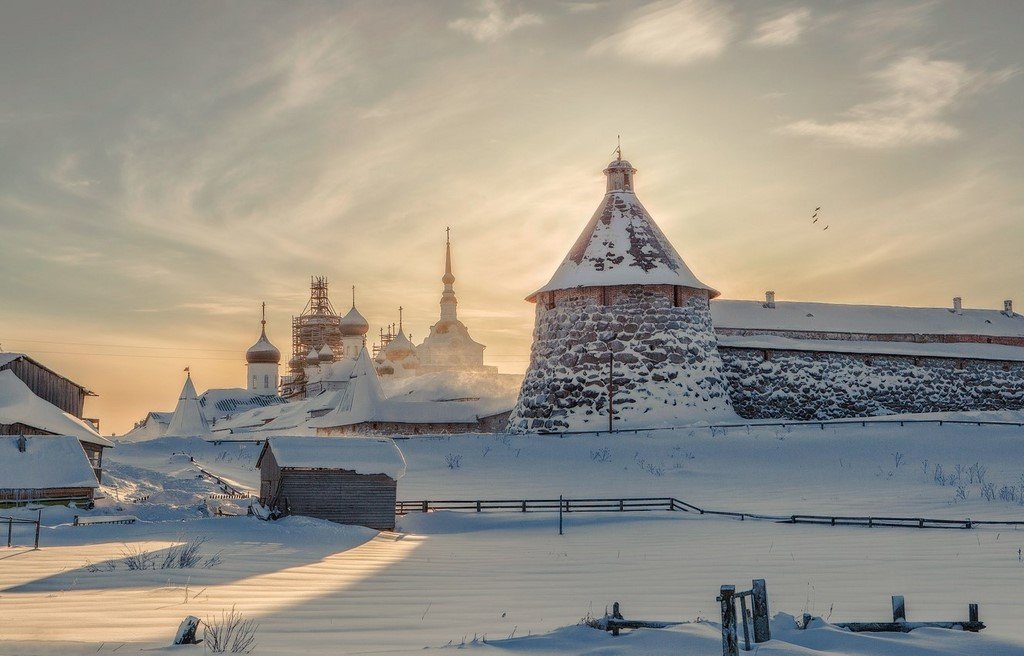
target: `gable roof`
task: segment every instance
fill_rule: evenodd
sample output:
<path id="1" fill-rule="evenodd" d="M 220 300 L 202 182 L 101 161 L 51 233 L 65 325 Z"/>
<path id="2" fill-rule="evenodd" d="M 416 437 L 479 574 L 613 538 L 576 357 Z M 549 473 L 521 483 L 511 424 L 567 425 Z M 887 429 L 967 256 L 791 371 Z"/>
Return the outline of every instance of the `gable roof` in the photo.
<path id="1" fill-rule="evenodd" d="M 661 284 L 694 288 L 707 290 L 712 298 L 718 296 L 718 292 L 697 279 L 634 193 L 631 180 L 624 186 L 614 183 L 626 172 L 636 172 L 627 161 L 618 160 L 609 165 L 605 172 L 609 180 L 609 189 L 600 205 L 567 255 L 548 283 L 527 297 L 527 301 L 535 301 L 538 294 L 549 291 L 591 286 L 608 286 L 630 284 Z"/>
<path id="2" fill-rule="evenodd" d="M 69 414 L 34 394 L 21 379 L 9 370 L 0 370 L 0 424 L 22 424 L 57 435 L 71 435 L 82 441 L 106 447 L 112 447 L 113 443 L 97 433 L 91 424 Z"/>
<path id="3" fill-rule="evenodd" d="M 259 468 L 267 451 L 272 451 L 279 468 L 321 469 L 339 469 L 366 475 L 383 474 L 396 480 L 402 477 L 406 470 L 406 463 L 403 455 L 392 439 L 380 437 L 318 437 L 284 436 L 267 438 L 256 464 Z"/>
<path id="4" fill-rule="evenodd" d="M 99 487 L 94 471 L 76 436 L 57 435 L 53 436 L 25 436 L 25 452 L 18 450 L 19 436 L 0 436 L 0 489 L 26 489 Z"/>

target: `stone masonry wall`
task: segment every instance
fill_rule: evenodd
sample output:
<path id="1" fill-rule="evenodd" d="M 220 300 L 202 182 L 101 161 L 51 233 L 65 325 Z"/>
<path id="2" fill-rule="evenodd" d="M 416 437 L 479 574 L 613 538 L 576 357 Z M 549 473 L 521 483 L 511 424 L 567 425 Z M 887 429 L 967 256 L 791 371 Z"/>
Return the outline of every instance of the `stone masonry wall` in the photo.
<path id="1" fill-rule="evenodd" d="M 733 407 L 741 417 L 754 419 L 818 420 L 903 413 L 1024 409 L 1024 363 L 979 360 L 889 355 L 870 355 L 719 347 Z"/>
<path id="2" fill-rule="evenodd" d="M 614 353 L 614 413 L 616 429 L 736 418 L 723 384 L 722 365 L 712 328 L 707 291 L 681 287 L 632 285 L 615 287 L 592 287 L 541 294 L 538 300 L 531 360 L 518 400 L 509 420 L 509 432 L 607 430 L 609 352 Z"/>

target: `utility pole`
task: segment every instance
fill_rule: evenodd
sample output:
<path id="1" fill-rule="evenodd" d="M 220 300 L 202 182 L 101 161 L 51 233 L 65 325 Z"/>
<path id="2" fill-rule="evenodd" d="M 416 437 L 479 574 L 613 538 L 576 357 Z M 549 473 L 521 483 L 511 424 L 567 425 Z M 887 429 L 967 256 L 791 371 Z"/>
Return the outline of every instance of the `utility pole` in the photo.
<path id="1" fill-rule="evenodd" d="M 608 398 L 608 429 L 609 433 L 613 432 L 614 411 L 613 398 L 613 363 L 614 353 L 609 351 L 608 380 L 607 390 Z"/>

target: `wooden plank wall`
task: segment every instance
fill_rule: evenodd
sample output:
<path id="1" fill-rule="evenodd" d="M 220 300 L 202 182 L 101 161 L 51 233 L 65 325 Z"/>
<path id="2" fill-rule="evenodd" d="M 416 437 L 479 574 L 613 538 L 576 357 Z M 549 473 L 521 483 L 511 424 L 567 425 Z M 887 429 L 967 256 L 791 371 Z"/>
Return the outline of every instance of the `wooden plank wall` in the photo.
<path id="1" fill-rule="evenodd" d="M 397 491 L 397 482 L 385 475 L 364 475 L 336 470 L 301 470 L 284 468 L 280 474 L 282 483 L 278 503 L 283 504 L 285 499 L 292 514 L 315 517 L 340 523 L 361 525 L 380 530 L 392 530 L 395 525 L 395 506 Z"/>
<path id="2" fill-rule="evenodd" d="M 84 405 L 85 391 L 70 381 L 23 358 L 19 358 L 1 367 L 0 370 L 9 369 L 36 395 L 66 412 L 78 418 L 82 418 Z"/>

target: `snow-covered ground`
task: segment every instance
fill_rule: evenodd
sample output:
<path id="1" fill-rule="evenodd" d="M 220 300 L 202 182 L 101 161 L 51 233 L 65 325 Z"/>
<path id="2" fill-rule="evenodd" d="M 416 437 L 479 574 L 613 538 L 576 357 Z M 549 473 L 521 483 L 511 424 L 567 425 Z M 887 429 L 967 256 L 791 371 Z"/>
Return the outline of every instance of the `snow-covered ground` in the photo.
<path id="1" fill-rule="evenodd" d="M 934 530 L 812 526 L 726 519 L 685 513 L 567 514 L 562 537 L 554 514 L 462 514 L 443 512 L 401 517 L 397 535 L 295 517 L 269 524 L 249 517 L 212 517 L 220 489 L 195 469 L 197 464 L 242 486 L 257 487 L 257 444 L 211 444 L 197 440 L 163 439 L 120 446 L 107 454 L 108 496 L 93 513 L 125 512 L 141 518 L 135 525 L 69 526 L 74 510 L 44 509 L 43 549 L 0 551 L 0 654 L 129 653 L 166 647 L 184 615 L 210 616 L 232 607 L 260 622 L 256 654 L 411 653 L 447 647 L 535 654 L 719 654 L 716 595 L 722 583 L 748 587 L 752 578 L 767 579 L 775 640 L 759 647 L 760 654 L 1024 654 L 1023 531 L 1010 529 Z M 789 428 L 688 429 L 634 434 L 565 437 L 484 435 L 420 437 L 399 441 L 409 467 L 399 486 L 399 499 L 672 496 L 708 508 L 777 514 L 822 513 L 1023 519 L 1024 429 L 1012 426 L 816 424 Z M 988 629 L 978 635 L 927 629 L 904 635 L 854 635 L 823 624 L 798 632 L 791 618 L 806 611 L 833 621 L 888 619 L 890 594 L 906 595 L 909 620 L 966 619 L 968 602 L 978 602 Z M 128 571 L 122 553 L 142 549 L 160 550 L 202 536 L 205 568 Z M 617 600 L 627 618 L 689 621 L 671 630 L 644 630 L 616 637 L 576 625 L 585 615 L 600 615 Z"/>

